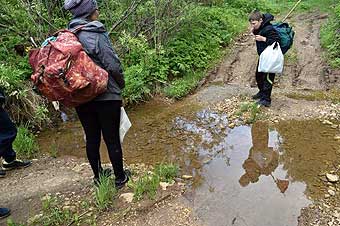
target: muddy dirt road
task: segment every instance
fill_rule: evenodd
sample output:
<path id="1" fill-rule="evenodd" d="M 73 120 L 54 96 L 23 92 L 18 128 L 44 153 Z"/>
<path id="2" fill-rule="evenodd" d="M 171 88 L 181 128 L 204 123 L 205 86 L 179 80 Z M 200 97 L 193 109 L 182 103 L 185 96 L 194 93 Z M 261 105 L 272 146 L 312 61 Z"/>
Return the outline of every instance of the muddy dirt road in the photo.
<path id="1" fill-rule="evenodd" d="M 124 218 L 114 222 L 108 213 L 97 219 L 97 225 L 148 225 L 257 226 L 339 225 L 340 213 L 338 184 L 328 182 L 324 175 L 330 172 L 337 174 L 340 161 L 340 144 L 337 138 L 340 134 L 340 105 L 333 100 L 340 94 L 340 71 L 332 70 L 323 62 L 319 39 L 320 26 L 328 16 L 315 12 L 300 15 L 289 20 L 296 30 L 295 46 L 286 57 L 286 64 L 284 74 L 277 77 L 273 93 L 272 107 L 261 110 L 263 120 L 248 126 L 237 113 L 242 102 L 250 102 L 248 97 L 256 92 L 254 74 L 257 58 L 254 43 L 251 36 L 246 34 L 238 40 L 230 54 L 212 72 L 206 83 L 191 96 L 175 103 L 161 99 L 133 108 L 129 112 L 133 126 L 125 139 L 124 148 L 124 155 L 127 165 L 141 163 L 153 165 L 165 161 L 177 162 L 181 167 L 181 173 L 193 176 L 192 180 L 184 181 L 187 185 L 184 193 L 175 195 L 175 198 L 161 202 L 146 212 L 134 214 L 126 214 Z M 67 122 L 57 129 L 44 132 L 39 137 L 42 152 L 48 156 L 52 153 L 57 154 L 59 158 L 43 157 L 33 161 L 33 166 L 28 169 L 10 172 L 6 178 L 1 179 L 0 194 L 0 204 L 11 208 L 13 212 L 12 219 L 22 223 L 39 213 L 41 205 L 40 198 L 47 194 L 65 193 L 77 196 L 88 194 L 92 187 L 92 174 L 85 158 L 83 133 L 78 122 Z M 102 145 L 102 157 L 106 162 L 105 146 Z M 0 225 L 6 225 L 6 221 L 0 221 Z"/>

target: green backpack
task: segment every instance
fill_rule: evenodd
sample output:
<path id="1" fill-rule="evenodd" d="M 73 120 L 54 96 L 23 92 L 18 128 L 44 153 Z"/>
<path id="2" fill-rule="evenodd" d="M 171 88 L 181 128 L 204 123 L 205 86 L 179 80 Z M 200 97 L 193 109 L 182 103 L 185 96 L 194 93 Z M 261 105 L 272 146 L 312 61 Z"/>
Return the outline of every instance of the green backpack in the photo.
<path id="1" fill-rule="evenodd" d="M 281 41 L 280 40 L 280 45 L 282 53 L 285 54 L 291 47 L 293 43 L 295 33 L 292 28 L 293 27 L 290 27 L 288 23 L 278 22 L 272 24 L 274 28 L 278 33 L 280 37 Z"/>

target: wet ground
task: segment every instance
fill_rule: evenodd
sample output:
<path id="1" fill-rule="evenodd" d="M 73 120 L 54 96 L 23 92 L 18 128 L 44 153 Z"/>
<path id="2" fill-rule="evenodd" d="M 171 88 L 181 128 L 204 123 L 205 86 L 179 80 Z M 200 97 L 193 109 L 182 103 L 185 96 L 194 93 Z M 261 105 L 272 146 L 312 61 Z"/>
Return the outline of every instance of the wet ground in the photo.
<path id="1" fill-rule="evenodd" d="M 184 196 L 192 205 L 194 213 L 205 225 L 297 225 L 297 221 L 301 208 L 308 206 L 314 199 L 323 196 L 325 191 L 319 188 L 323 185 L 318 176 L 326 171 L 329 167 L 337 161 L 337 149 L 340 145 L 334 138 L 338 130 L 322 124 L 319 120 L 301 121 L 286 121 L 276 124 L 260 121 L 250 126 L 244 125 L 232 129 L 228 127 L 228 116 L 197 105 L 189 107 L 185 101 L 180 104 L 167 104 L 156 102 L 137 107 L 129 112 L 133 126 L 126 137 L 124 143 L 124 156 L 128 164 L 140 162 L 153 165 L 162 162 L 175 162 L 180 164 L 183 174 L 193 175 L 192 184 Z M 76 122 L 70 122 L 64 124 L 57 132 L 51 131 L 42 134 L 40 138 L 42 150 L 50 150 L 46 147 L 56 147 L 58 156 L 66 155 L 74 155 L 78 157 L 85 157 L 85 151 L 83 133 L 80 124 Z M 102 149 L 104 161 L 108 162 L 104 143 Z"/>

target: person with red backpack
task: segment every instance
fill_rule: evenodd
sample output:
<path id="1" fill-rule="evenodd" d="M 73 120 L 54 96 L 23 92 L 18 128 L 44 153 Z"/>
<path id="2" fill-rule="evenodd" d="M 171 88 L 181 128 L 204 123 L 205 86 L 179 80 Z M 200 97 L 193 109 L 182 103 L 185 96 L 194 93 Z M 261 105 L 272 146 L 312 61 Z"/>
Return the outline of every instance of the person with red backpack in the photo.
<path id="1" fill-rule="evenodd" d="M 94 181 L 98 186 L 100 174 L 107 175 L 108 171 L 103 169 L 101 165 L 100 152 L 101 134 L 102 134 L 108 150 L 110 160 L 114 171 L 115 179 L 115 185 L 118 189 L 124 186 L 129 180 L 129 173 L 123 169 L 123 157 L 121 144 L 119 134 L 120 120 L 122 101 L 122 90 L 125 86 L 125 82 L 121 63 L 113 47 L 109 36 L 103 24 L 98 21 L 99 13 L 96 0 L 65 0 L 64 8 L 72 13 L 73 17 L 68 26 L 68 30 L 75 30 L 80 42 L 88 55 L 95 63 L 108 72 L 108 77 L 107 90 L 97 96 L 92 100 L 76 107 L 76 111 L 85 132 L 86 138 L 86 151 L 88 159 L 94 174 Z"/>
<path id="2" fill-rule="evenodd" d="M 274 16 L 268 13 L 264 14 L 256 10 L 249 15 L 249 20 L 251 28 L 251 31 L 255 36 L 257 51 L 259 57 L 263 51 L 269 46 L 276 42 L 280 44 L 281 39 L 277 31 L 270 22 L 274 19 Z M 271 97 L 272 89 L 275 77 L 275 73 L 268 73 L 258 72 L 258 65 L 256 68 L 256 80 L 259 91 L 252 98 L 255 100 L 259 99 L 258 104 L 266 107 L 270 107 L 271 103 Z"/>

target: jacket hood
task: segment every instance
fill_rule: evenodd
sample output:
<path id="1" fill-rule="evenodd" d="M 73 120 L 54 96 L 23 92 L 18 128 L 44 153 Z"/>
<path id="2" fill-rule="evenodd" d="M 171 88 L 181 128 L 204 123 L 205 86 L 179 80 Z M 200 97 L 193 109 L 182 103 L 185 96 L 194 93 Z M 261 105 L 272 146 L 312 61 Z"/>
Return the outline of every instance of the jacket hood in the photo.
<path id="1" fill-rule="evenodd" d="M 274 20 L 274 16 L 272 14 L 266 13 L 264 14 L 263 15 L 263 21 L 261 27 L 263 27 L 267 25 L 269 23 Z"/>
<path id="2" fill-rule="evenodd" d="M 87 31 L 101 33 L 107 32 L 104 26 L 101 22 L 97 21 L 89 21 L 85 19 L 81 18 L 76 18 L 72 20 L 71 21 L 68 26 L 68 29 L 74 29 L 79 26 L 85 26 L 80 30 Z"/>

